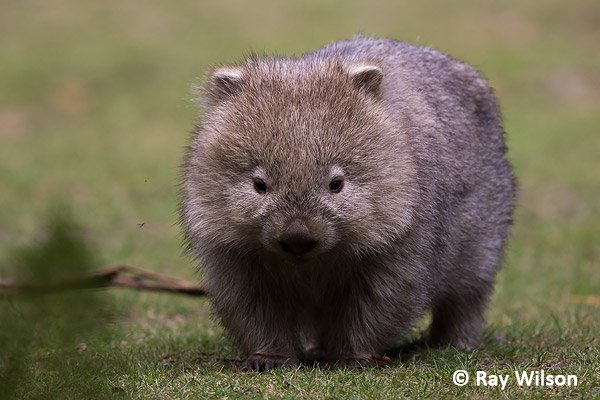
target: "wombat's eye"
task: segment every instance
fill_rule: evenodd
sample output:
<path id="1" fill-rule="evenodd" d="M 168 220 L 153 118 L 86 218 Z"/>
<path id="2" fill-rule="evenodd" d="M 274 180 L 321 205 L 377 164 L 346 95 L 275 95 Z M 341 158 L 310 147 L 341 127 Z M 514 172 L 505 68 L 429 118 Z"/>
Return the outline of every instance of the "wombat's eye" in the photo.
<path id="1" fill-rule="evenodd" d="M 342 177 L 337 177 L 332 179 L 329 185 L 329 189 L 331 193 L 340 193 L 344 186 L 344 181 Z"/>
<path id="2" fill-rule="evenodd" d="M 253 179 L 253 183 L 255 191 L 260 194 L 262 194 L 266 193 L 267 189 L 267 186 L 265 182 L 261 178 L 255 177 Z"/>

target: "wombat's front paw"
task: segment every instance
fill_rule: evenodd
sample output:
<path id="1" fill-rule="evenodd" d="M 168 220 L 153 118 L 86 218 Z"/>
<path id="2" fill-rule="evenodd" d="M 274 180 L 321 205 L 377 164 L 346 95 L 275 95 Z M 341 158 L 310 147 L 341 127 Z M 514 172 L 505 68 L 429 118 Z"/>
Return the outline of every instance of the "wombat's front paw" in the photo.
<path id="1" fill-rule="evenodd" d="M 262 372 L 268 370 L 281 368 L 284 366 L 288 366 L 295 365 L 299 364 L 299 360 L 294 357 L 256 353 L 249 357 L 246 361 L 246 368 L 252 371 Z"/>

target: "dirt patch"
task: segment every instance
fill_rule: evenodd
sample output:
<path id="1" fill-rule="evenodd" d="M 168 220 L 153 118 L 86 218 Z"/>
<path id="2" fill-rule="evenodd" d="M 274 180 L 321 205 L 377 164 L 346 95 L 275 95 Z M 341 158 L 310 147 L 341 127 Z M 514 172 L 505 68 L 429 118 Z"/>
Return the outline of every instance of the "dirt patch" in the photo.
<path id="1" fill-rule="evenodd" d="M 92 93 L 89 82 L 79 78 L 66 78 L 57 82 L 51 91 L 50 96 L 52 105 L 61 113 L 70 116 L 78 116 L 87 114 L 91 107 Z"/>
<path id="2" fill-rule="evenodd" d="M 31 131 L 32 125 L 29 115 L 24 110 L 13 108 L 7 108 L 5 109 L 0 109 L 0 137 L 9 136 L 18 136 L 27 134 Z"/>

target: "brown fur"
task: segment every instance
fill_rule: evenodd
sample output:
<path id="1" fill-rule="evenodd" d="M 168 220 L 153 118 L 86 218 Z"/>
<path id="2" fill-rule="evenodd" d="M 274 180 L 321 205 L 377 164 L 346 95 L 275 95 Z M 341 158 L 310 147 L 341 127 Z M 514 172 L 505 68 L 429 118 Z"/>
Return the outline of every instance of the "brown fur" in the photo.
<path id="1" fill-rule="evenodd" d="M 196 129 L 185 158 L 181 218 L 189 248 L 199 260 L 211 295 L 214 313 L 249 357 L 248 365 L 257 371 L 297 362 L 305 350 L 335 363 L 364 364 L 396 343 L 426 310 L 433 309 L 431 343 L 469 348 L 479 345 L 484 323 L 484 312 L 501 259 L 511 219 L 515 186 L 506 152 L 500 118 L 493 93 L 475 69 L 429 49 L 395 41 L 360 38 L 335 43 L 297 58 L 251 58 L 240 66 L 215 68 L 205 86 L 203 122 Z"/>

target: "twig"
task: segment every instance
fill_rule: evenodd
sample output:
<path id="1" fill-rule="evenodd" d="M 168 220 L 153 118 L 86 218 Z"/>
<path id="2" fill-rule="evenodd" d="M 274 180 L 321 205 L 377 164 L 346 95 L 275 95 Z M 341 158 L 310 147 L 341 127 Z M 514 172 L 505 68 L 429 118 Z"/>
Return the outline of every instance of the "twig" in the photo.
<path id="1" fill-rule="evenodd" d="M 8 279 L 0 278 L 0 297 L 29 297 L 70 290 L 111 287 L 116 287 L 184 294 L 194 296 L 204 296 L 208 294 L 203 285 L 198 283 L 174 278 L 125 265 L 117 265 L 97 270 L 85 275 L 43 284 L 18 282 Z"/>

